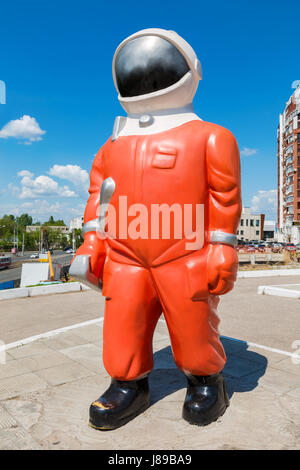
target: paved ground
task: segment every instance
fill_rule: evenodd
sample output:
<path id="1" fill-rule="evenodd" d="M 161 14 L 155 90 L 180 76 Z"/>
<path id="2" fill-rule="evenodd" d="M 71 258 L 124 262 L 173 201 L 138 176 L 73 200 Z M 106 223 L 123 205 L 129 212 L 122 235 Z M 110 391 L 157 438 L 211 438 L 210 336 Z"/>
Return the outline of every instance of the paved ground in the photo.
<path id="1" fill-rule="evenodd" d="M 164 321 L 159 322 L 154 338 L 155 366 L 150 378 L 152 405 L 144 414 L 118 430 L 104 433 L 88 428 L 87 423 L 89 404 L 109 385 L 109 378 L 101 363 L 101 321 L 9 350 L 6 365 L 0 365 L 0 449 L 230 449 L 300 449 L 300 363 L 293 363 L 292 358 L 282 352 L 273 352 L 274 348 L 290 353 L 295 352 L 292 345 L 296 340 L 300 349 L 300 300 L 257 295 L 257 285 L 299 283 L 299 277 L 293 276 L 284 278 L 239 279 L 234 291 L 223 298 L 220 306 L 221 330 L 228 360 L 224 373 L 231 400 L 231 406 L 223 417 L 206 428 L 191 426 L 180 417 L 185 393 L 185 377 L 175 368 Z M 76 293 L 0 302 L 0 337 L 7 343 L 58 328 L 103 316 L 103 301 L 96 292 Z"/>

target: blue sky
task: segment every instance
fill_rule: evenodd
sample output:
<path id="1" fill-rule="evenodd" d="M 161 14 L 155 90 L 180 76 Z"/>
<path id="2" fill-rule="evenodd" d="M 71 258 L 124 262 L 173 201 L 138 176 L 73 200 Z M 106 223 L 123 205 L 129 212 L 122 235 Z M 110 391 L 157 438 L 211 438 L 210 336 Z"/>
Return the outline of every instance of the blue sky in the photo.
<path id="1" fill-rule="evenodd" d="M 35 220 L 45 220 L 51 215 L 69 220 L 82 214 L 87 197 L 87 178 L 95 153 L 110 135 L 115 116 L 124 113 L 118 102 L 111 74 L 111 63 L 114 50 L 123 39 L 137 30 L 150 27 L 158 27 L 175 30 L 193 46 L 203 66 L 203 74 L 194 103 L 196 111 L 202 119 L 220 124 L 230 129 L 237 138 L 241 152 L 243 200 L 245 205 L 266 213 L 268 218 L 275 217 L 277 173 L 276 148 L 276 133 L 279 115 L 292 92 L 292 82 L 300 78 L 299 62 L 300 37 L 297 25 L 300 12 L 300 4 L 296 1 L 267 0 L 257 1 L 232 0 L 208 2 L 203 0 L 185 2 L 153 0 L 149 2 L 133 1 L 51 1 L 41 2 L 29 0 L 1 3 L 0 55 L 0 80 L 5 81 L 7 89 L 6 104 L 0 106 L 0 216 L 5 213 L 31 213 Z M 20 138 L 20 130 L 5 125 L 18 119 L 28 116 L 22 124 L 30 131 L 31 138 Z"/>

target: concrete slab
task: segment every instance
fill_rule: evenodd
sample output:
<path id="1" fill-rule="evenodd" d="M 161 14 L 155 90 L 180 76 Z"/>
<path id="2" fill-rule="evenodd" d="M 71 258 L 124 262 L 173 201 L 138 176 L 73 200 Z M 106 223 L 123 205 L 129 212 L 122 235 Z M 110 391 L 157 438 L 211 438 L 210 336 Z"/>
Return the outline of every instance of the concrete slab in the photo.
<path id="1" fill-rule="evenodd" d="M 23 374 L 7 378 L 1 380 L 0 385 L 0 400 L 16 397 L 20 395 L 26 391 L 26 393 L 32 392 L 43 389 L 47 388 L 47 382 L 39 377 L 35 374 L 31 373 Z"/>
<path id="2" fill-rule="evenodd" d="M 6 343 L 10 343 L 28 337 L 77 323 L 82 322 L 96 318 L 103 314 L 104 310 L 104 299 L 100 294 L 92 290 L 57 295 L 43 296 L 10 300 L 4 300 L 0 302 L 0 338 Z"/>
<path id="3" fill-rule="evenodd" d="M 83 367 L 79 364 L 75 362 L 63 364 L 45 369 L 40 370 L 36 371 L 35 375 L 39 377 L 48 383 L 48 384 L 56 386 L 59 385 L 77 380 L 81 378 L 87 377 L 94 374 L 90 370 Z"/>
<path id="4" fill-rule="evenodd" d="M 71 334 L 68 338 L 68 347 L 54 350 L 49 355 L 49 362 L 45 362 L 45 367 L 33 373 L 21 374 L 14 378 L 18 385 L 10 383 L 0 377 L 0 388 L 10 389 L 10 393 L 0 395 L 3 425 L 8 432 L 2 439 L 0 429 L 0 448 L 67 449 L 158 449 L 300 449 L 299 437 L 300 433 L 300 366 L 293 365 L 294 369 L 290 371 L 287 362 L 291 360 L 277 353 L 278 361 L 273 360 L 276 368 L 271 367 L 262 351 L 252 350 L 247 343 L 224 338 L 223 342 L 228 358 L 228 364 L 224 373 L 231 401 L 230 407 L 223 417 L 206 428 L 191 426 L 181 418 L 182 406 L 186 391 L 186 381 L 184 376 L 176 367 L 173 360 L 166 327 L 163 322 L 159 322 L 155 336 L 155 366 L 150 376 L 151 406 L 147 411 L 124 427 L 109 433 L 102 433 L 87 426 L 89 404 L 106 389 L 110 381 L 101 361 L 101 351 L 92 343 L 76 344 L 79 337 L 93 335 L 93 330 L 89 331 L 90 327 L 83 327 L 82 334 Z M 31 355 L 21 359 L 15 358 L 8 362 L 35 361 L 40 368 L 45 358 L 45 348 L 50 349 L 48 339 L 38 341 L 39 348 L 26 351 Z M 62 355 L 67 359 L 68 363 L 47 367 L 52 363 L 62 360 Z M 17 435 L 22 437 L 22 443 L 14 441 Z M 33 367 L 30 363 L 23 362 L 22 366 Z M 29 378 L 32 386 L 28 389 Z"/>

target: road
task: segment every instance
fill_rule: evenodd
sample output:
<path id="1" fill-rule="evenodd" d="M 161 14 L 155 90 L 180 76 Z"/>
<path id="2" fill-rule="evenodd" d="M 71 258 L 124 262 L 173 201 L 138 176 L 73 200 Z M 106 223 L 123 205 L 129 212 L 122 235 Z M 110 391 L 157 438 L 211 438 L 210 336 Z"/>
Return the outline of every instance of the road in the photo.
<path id="1" fill-rule="evenodd" d="M 3 282 L 15 280 L 20 279 L 21 275 L 21 269 L 22 271 L 21 263 L 30 260 L 30 256 L 33 252 L 28 252 L 30 253 L 25 253 L 24 257 L 20 256 L 12 258 L 12 265 L 9 269 L 5 269 L 0 271 L 0 283 Z M 52 260 L 59 263 L 63 265 L 69 264 L 72 259 L 74 255 L 72 254 L 67 254 L 61 251 L 55 251 L 52 256 Z M 33 262 L 37 262 L 37 260 L 33 260 Z M 14 265 L 18 264 L 18 266 Z"/>

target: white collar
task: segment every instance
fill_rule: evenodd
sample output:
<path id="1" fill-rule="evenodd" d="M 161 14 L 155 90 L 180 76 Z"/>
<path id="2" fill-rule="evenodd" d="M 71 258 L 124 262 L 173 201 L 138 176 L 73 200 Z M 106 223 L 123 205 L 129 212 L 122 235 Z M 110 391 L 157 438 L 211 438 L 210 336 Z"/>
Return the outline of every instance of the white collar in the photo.
<path id="1" fill-rule="evenodd" d="M 144 113 L 128 114 L 127 117 L 121 116 L 117 116 L 115 120 L 112 136 L 112 141 L 113 141 L 122 136 L 137 135 L 147 135 L 154 134 L 168 130 L 194 120 L 202 120 L 194 113 L 193 104 L 189 104 L 189 105 L 175 109 L 161 110 L 154 111 L 150 113 Z"/>

